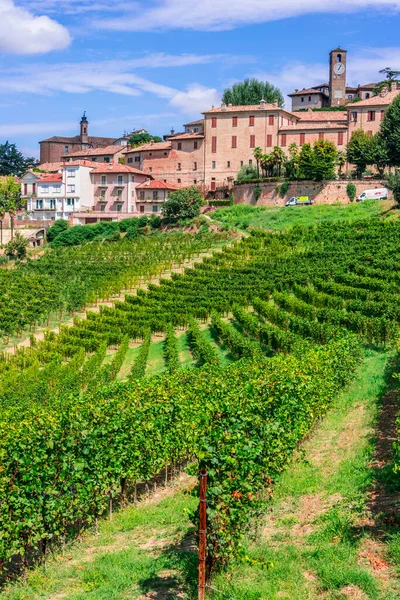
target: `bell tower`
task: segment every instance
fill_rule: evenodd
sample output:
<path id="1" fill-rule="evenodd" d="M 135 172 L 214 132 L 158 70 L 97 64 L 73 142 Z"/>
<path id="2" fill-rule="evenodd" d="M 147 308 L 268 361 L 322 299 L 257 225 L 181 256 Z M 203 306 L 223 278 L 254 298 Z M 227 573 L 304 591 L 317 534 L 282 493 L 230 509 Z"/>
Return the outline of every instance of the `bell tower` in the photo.
<path id="1" fill-rule="evenodd" d="M 88 146 L 88 124 L 89 126 L 88 120 L 86 115 L 86 111 L 84 111 L 83 115 L 80 122 L 80 134 L 81 148 L 85 150 Z"/>
<path id="2" fill-rule="evenodd" d="M 346 88 L 347 66 L 347 51 L 339 47 L 330 52 L 330 89 L 329 106 L 337 106 L 344 105 L 346 101 Z"/>

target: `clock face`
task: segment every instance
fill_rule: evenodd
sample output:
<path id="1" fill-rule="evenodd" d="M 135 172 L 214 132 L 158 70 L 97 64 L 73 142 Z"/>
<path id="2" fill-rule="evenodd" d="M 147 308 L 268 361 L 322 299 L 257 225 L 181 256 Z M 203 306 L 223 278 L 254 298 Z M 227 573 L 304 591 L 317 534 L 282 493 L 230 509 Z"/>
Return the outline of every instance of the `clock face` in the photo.
<path id="1" fill-rule="evenodd" d="M 334 67 L 334 70 L 335 74 L 340 75 L 341 75 L 345 72 L 345 68 L 344 64 L 340 63 L 336 63 Z"/>

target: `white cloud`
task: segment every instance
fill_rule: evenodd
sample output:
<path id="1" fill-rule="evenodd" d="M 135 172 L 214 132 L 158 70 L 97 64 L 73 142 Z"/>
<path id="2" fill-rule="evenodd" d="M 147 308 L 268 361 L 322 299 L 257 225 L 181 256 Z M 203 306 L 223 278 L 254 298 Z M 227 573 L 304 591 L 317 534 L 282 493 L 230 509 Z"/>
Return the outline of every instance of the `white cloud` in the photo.
<path id="1" fill-rule="evenodd" d="M 0 51 L 13 54 L 32 54 L 45 53 L 50 51 L 63 49 L 69 45 L 71 41 L 70 35 L 66 28 L 57 22 L 46 16 L 36 16 L 27 10 L 17 7 L 12 0 L 0 0 Z"/>
<path id="2" fill-rule="evenodd" d="M 114 19 L 105 19 L 97 20 L 95 25 L 100 28 L 120 30 L 142 31 L 185 28 L 186 29 L 215 31 L 232 29 L 243 25 L 263 23 L 303 15 L 317 13 L 348 13 L 355 12 L 361 9 L 376 10 L 400 10 L 400 0 L 337 0 L 333 3 L 327 2 L 315 2 L 315 0 L 245 0 L 203 0 L 199 2 L 188 0 L 183 4 L 182 0 L 154 0 L 150 7 L 148 1 L 133 9 L 130 13 Z"/>
<path id="3" fill-rule="evenodd" d="M 170 105 L 177 108 L 182 112 L 188 115 L 197 115 L 203 111 L 210 108 L 213 105 L 219 105 L 221 101 L 221 93 L 213 88 L 208 88 L 199 84 L 192 84 L 187 87 L 186 91 L 177 91 L 170 101 Z"/>

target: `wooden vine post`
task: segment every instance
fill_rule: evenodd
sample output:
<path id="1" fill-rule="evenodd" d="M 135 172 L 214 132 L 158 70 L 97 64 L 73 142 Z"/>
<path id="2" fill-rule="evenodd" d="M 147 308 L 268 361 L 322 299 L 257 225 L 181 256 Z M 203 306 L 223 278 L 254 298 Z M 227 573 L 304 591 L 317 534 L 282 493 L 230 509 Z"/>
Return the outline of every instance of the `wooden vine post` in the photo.
<path id="1" fill-rule="evenodd" d="M 199 537 L 199 567 L 198 590 L 198 600 L 204 600 L 206 587 L 206 557 L 207 535 L 207 501 L 206 497 L 207 491 L 207 480 L 208 474 L 206 469 L 202 469 L 200 473 L 200 514 Z"/>

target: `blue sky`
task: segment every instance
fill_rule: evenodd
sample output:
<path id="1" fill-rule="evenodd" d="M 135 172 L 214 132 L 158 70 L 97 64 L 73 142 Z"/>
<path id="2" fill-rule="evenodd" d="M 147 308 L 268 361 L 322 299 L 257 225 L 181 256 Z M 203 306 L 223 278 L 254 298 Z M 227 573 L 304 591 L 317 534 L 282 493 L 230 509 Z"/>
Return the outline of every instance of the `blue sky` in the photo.
<path id="1" fill-rule="evenodd" d="M 38 140 L 55 135 L 76 135 L 82 110 L 87 110 L 92 135 L 116 136 L 142 126 L 159 136 L 173 128 L 179 130 L 182 124 L 200 116 L 201 111 L 219 103 L 223 89 L 235 81 L 254 76 L 267 79 L 280 87 L 285 94 L 296 89 L 325 82 L 328 78 L 328 53 L 339 44 L 348 50 L 348 83 L 352 85 L 379 80 L 379 69 L 389 66 L 400 70 L 400 43 L 398 39 L 400 20 L 400 0 L 339 0 L 319 5 L 313 0 L 113 0 L 0 0 L 0 141 L 14 141 L 26 154 L 38 156 Z"/>

